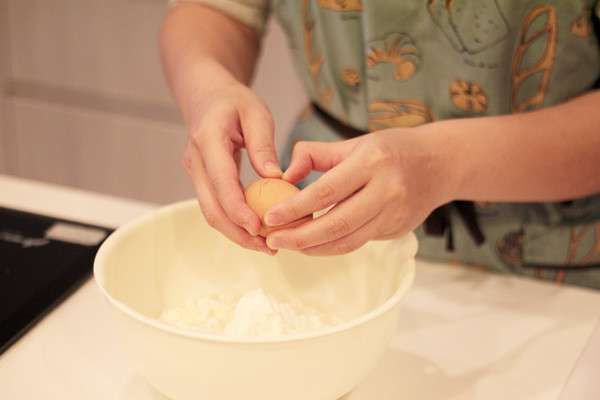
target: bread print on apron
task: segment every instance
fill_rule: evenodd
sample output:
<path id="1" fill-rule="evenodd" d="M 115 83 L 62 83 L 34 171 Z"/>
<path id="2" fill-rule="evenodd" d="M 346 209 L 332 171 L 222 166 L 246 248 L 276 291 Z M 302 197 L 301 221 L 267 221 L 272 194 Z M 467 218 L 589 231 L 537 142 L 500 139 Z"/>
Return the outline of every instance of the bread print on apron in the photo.
<path id="1" fill-rule="evenodd" d="M 394 71 L 393 75 L 395 80 L 404 81 L 409 79 L 416 73 L 420 59 L 420 54 L 412 39 L 409 35 L 402 33 L 391 33 L 383 40 L 374 41 L 370 43 L 366 62 L 368 67 L 372 68 L 382 63 L 387 63 L 393 65 Z"/>
<path id="2" fill-rule="evenodd" d="M 522 267 L 523 259 L 522 248 L 523 250 L 523 240 L 524 236 L 521 231 L 512 231 L 506 233 L 502 238 L 497 241 L 496 246 L 496 250 L 501 260 L 503 260 L 510 269 L 514 271 L 518 267 Z"/>
<path id="3" fill-rule="evenodd" d="M 320 7 L 328 9 L 335 11 L 362 11 L 362 4 L 361 0 L 319 0 L 318 2 Z"/>
<path id="4" fill-rule="evenodd" d="M 572 23 L 570 27 L 570 32 L 574 35 L 581 38 L 586 38 L 590 36 L 593 31 L 593 27 L 591 22 L 592 14 L 592 9 L 587 8 L 583 11 Z"/>
<path id="5" fill-rule="evenodd" d="M 449 91 L 452 101 L 455 106 L 460 109 L 467 112 L 481 113 L 487 111 L 488 101 L 487 95 L 478 83 L 469 82 L 462 80 L 455 80 L 451 83 Z"/>
<path id="6" fill-rule="evenodd" d="M 487 50 L 502 42 L 508 37 L 509 31 L 508 24 L 496 0 L 428 0 L 427 8 L 432 19 L 442 32 L 457 52 L 466 54 L 469 58 L 465 61 L 472 66 L 493 68 L 497 66 L 498 59 L 489 59 L 493 56 L 499 57 L 500 55 L 493 52 L 480 59 L 473 59 L 474 56 Z"/>
<path id="7" fill-rule="evenodd" d="M 305 56 L 316 93 L 318 99 L 324 107 L 329 106 L 333 97 L 333 90 L 331 87 L 323 85 L 319 77 L 325 59 L 323 55 L 314 48 L 314 38 L 313 38 L 315 23 L 310 13 L 310 0 L 303 0 L 303 10 L 304 48 Z"/>
<path id="8" fill-rule="evenodd" d="M 569 245 L 566 261 L 566 265 L 579 264 L 584 264 L 600 263 L 600 223 L 596 223 L 593 227 L 588 225 L 580 227 L 571 227 Z M 587 247 L 583 244 L 587 241 Z"/>
<path id="9" fill-rule="evenodd" d="M 354 89 L 359 86 L 361 81 L 359 72 L 354 68 L 347 67 L 342 69 L 340 73 L 340 77 L 342 82 L 349 87 Z"/>
<path id="10" fill-rule="evenodd" d="M 512 111 L 516 113 L 533 110 L 543 106 L 545 97 L 552 73 L 555 60 L 558 34 L 558 25 L 556 12 L 554 6 L 548 5 L 537 5 L 529 12 L 522 23 L 518 37 L 517 47 L 514 54 L 512 64 Z M 534 80 L 536 89 L 534 94 L 530 96 L 526 88 L 530 88 L 533 84 L 528 80 Z M 520 92 L 523 87 L 523 93 L 527 92 L 525 96 Z M 535 50 L 542 47 L 542 52 Z M 532 60 L 533 56 L 538 58 Z"/>
<path id="11" fill-rule="evenodd" d="M 388 100 L 374 102 L 369 105 L 369 130 L 373 131 L 395 127 L 413 127 L 433 121 L 429 108 L 422 102 L 418 100 Z"/>

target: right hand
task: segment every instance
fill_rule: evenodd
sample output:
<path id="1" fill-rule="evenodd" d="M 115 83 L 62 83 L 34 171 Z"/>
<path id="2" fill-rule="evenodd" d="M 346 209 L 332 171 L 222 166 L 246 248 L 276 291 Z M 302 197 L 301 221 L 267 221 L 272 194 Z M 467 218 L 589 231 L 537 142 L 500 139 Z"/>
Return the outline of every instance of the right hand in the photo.
<path id="1" fill-rule="evenodd" d="M 240 150 L 245 147 L 253 167 L 261 177 L 280 177 L 282 172 L 279 166 L 274 144 L 274 126 L 270 111 L 251 89 L 239 83 L 230 83 L 200 94 L 197 99 L 189 99 L 187 116 L 189 135 L 188 143 L 184 153 L 183 164 L 193 182 L 199 203 L 207 223 L 233 241 L 246 248 L 273 254 L 273 250 L 269 249 L 262 237 L 257 236 L 261 222 L 259 218 L 246 204 L 239 174 Z"/>

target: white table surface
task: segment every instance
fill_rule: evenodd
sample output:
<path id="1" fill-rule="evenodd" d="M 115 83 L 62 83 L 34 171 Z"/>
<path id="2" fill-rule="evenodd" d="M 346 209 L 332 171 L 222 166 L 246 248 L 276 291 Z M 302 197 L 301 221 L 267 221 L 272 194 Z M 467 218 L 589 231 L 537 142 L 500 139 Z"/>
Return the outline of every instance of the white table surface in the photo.
<path id="1" fill-rule="evenodd" d="M 478 272 L 459 267 L 418 262 L 416 283 L 405 299 L 396 336 L 388 353 L 379 366 L 361 386 L 348 396 L 347 400 L 388 400 L 411 399 L 427 400 L 506 399 L 596 400 L 600 398 L 600 323 L 600 292 Z M 70 399 L 165 400 L 154 391 L 129 367 L 110 318 L 108 306 L 91 279 L 38 324 L 24 337 L 0 357 L 0 398 L 9 400 Z M 44 184 L 0 176 L 0 205 L 108 226 L 115 227 L 155 208 L 150 205 Z"/>

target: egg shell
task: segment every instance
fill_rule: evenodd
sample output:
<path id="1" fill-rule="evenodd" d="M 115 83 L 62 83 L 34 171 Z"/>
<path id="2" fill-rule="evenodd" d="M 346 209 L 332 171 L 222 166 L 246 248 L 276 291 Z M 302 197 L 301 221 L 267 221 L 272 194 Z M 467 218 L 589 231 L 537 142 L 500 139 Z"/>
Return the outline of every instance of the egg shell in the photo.
<path id="1" fill-rule="evenodd" d="M 272 232 L 277 230 L 286 229 L 298 226 L 312 219 L 311 215 L 285 225 L 272 227 L 265 224 L 263 219 L 266 212 L 275 205 L 284 201 L 290 197 L 300 192 L 300 189 L 285 180 L 272 178 L 265 178 L 254 182 L 247 187 L 245 191 L 246 204 L 258 215 L 261 220 L 261 228 L 258 235 L 265 237 Z"/>

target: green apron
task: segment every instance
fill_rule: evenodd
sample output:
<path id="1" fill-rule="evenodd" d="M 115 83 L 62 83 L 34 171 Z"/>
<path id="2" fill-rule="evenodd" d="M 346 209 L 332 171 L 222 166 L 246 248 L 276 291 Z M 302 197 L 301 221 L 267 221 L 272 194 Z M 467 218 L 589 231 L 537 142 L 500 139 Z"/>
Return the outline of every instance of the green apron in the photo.
<path id="1" fill-rule="evenodd" d="M 437 120 L 518 113 L 558 104 L 594 89 L 600 74 L 600 51 L 594 25 L 598 24 L 596 0 L 281 0 L 272 0 L 272 9 L 286 32 L 296 66 L 311 101 L 336 120 L 358 130 L 371 131 L 393 127 L 412 127 Z M 454 205 L 445 208 L 454 249 L 448 250 L 447 238 L 425 234 L 422 227 L 417 230 L 420 241 L 419 255 L 423 258 L 474 265 L 501 272 L 509 272 L 600 289 L 600 195 L 559 203 L 506 203 L 476 204 L 474 208 L 479 227 L 485 238 L 483 244 L 476 243 Z M 342 139 L 341 134 L 308 107 L 300 116 L 282 154 L 284 167 L 288 165 L 292 145 L 299 140 L 333 141 Z M 313 173 L 305 183 L 318 176 Z"/>

